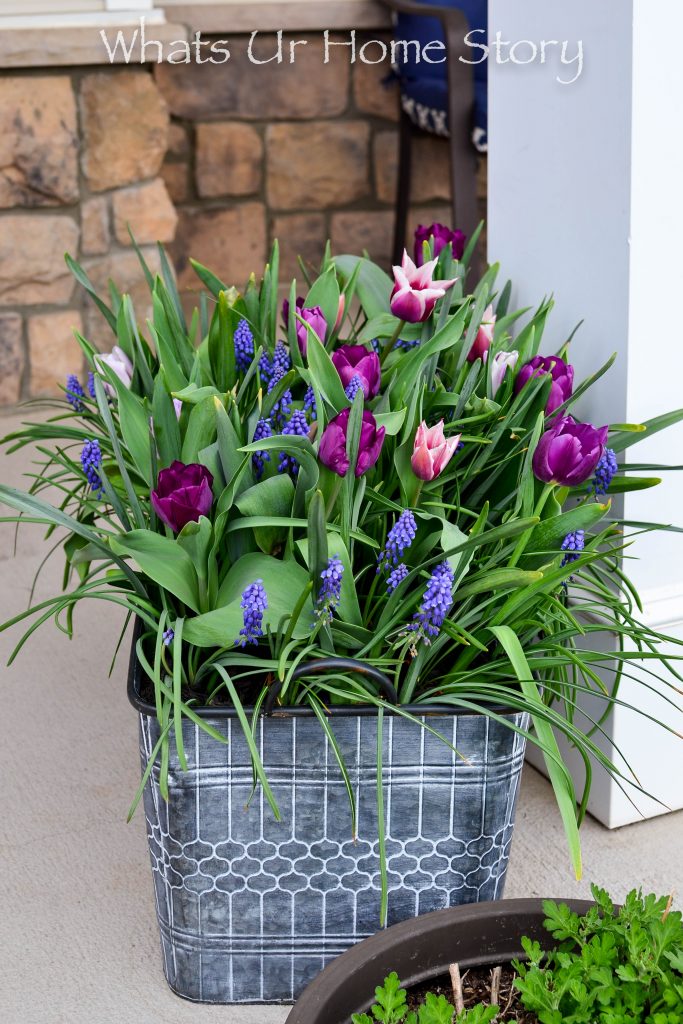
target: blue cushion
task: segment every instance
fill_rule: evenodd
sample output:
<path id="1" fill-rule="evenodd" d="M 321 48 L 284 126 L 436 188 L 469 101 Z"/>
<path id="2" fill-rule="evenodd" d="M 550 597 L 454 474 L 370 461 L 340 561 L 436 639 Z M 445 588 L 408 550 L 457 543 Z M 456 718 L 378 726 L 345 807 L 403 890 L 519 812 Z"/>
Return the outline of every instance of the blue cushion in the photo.
<path id="1" fill-rule="evenodd" d="M 447 63 L 432 64 L 415 60 L 415 47 L 407 47 L 405 51 L 397 47 L 397 71 L 401 80 L 402 101 L 404 110 L 421 129 L 438 135 L 448 135 L 448 88 Z M 420 49 L 433 40 L 446 41 L 440 20 L 433 17 L 401 14 L 396 19 L 395 36 L 397 40 L 418 41 Z M 473 143 L 479 151 L 485 152 L 487 147 L 487 60 L 472 66 L 474 76 L 475 106 L 473 117 Z M 459 8 L 466 14 L 471 30 L 483 29 L 472 36 L 472 42 L 482 44 L 487 41 L 488 27 L 488 0 L 417 0 L 417 2 L 436 3 L 440 6 Z M 445 55 L 445 51 L 432 50 L 429 55 L 433 61 Z M 472 48 L 471 60 L 476 61 L 483 55 L 481 50 Z"/>

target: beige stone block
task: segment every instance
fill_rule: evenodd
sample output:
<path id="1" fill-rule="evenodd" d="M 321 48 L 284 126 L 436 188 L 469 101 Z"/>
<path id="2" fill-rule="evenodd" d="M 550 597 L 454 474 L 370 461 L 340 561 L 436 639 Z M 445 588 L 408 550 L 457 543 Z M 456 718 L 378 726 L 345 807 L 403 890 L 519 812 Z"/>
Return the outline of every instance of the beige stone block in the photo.
<path id="1" fill-rule="evenodd" d="M 115 193 L 112 198 L 115 236 L 120 244 L 132 245 L 129 228 L 138 244 L 166 243 L 173 241 L 178 219 L 177 214 L 162 178 L 158 178 L 151 182 L 124 189 Z"/>
<path id="2" fill-rule="evenodd" d="M 159 64 L 155 69 L 156 79 L 173 115 L 190 119 L 223 118 L 227 115 L 248 120 L 281 120 L 338 117 L 347 110 L 351 67 L 347 49 L 332 49 L 329 63 L 324 65 L 324 50 L 321 32 L 308 37 L 308 43 L 295 47 L 295 63 L 289 63 L 289 37 L 284 37 L 284 61 L 259 64 L 250 61 L 247 49 L 248 37 L 239 39 L 230 47 L 231 57 L 228 64 L 209 63 L 182 65 Z M 276 36 L 260 33 L 254 47 L 254 57 L 263 61 L 276 53 Z M 333 35 L 332 41 L 343 37 Z M 299 34 L 296 38 L 307 38 Z"/>
<path id="3" fill-rule="evenodd" d="M 393 121 L 398 121 L 400 112 L 400 92 L 398 80 L 393 78 L 387 81 L 391 70 L 389 64 L 373 65 L 358 61 L 353 67 L 353 93 L 355 105 L 359 112 Z"/>
<path id="4" fill-rule="evenodd" d="M 369 191 L 369 151 L 370 129 L 367 123 L 358 120 L 322 123 L 269 125 L 266 136 L 267 154 L 267 190 L 269 205 L 276 210 L 306 210 L 345 205 L 365 197 Z"/>
<path id="5" fill-rule="evenodd" d="M 77 256 L 79 241 L 79 227 L 73 219 L 65 215 L 47 214 L 38 216 L 11 213 L 0 218 L 0 306 L 57 303 L 68 302 L 73 291 L 74 281 L 64 262 L 65 251 Z"/>
<path id="6" fill-rule="evenodd" d="M 425 134 L 413 138 L 411 168 L 411 201 L 417 203 L 450 199 L 450 153 L 448 140 Z M 379 131 L 374 139 L 373 152 L 375 188 L 378 199 L 383 202 L 394 203 L 396 199 L 399 145 L 398 131 Z"/>
<path id="7" fill-rule="evenodd" d="M 271 239 L 278 239 L 280 250 L 280 282 L 288 284 L 294 277 L 304 285 L 303 276 L 297 257 L 301 256 L 307 266 L 317 274 L 323 254 L 326 240 L 326 219 L 323 213 L 305 213 L 303 214 L 281 214 L 274 217 L 271 223 Z"/>
<path id="8" fill-rule="evenodd" d="M 177 163 L 165 162 L 161 169 L 161 176 L 166 185 L 169 195 L 174 204 L 187 201 L 191 196 L 189 166 L 185 163 Z"/>
<path id="9" fill-rule="evenodd" d="M 58 396 L 64 394 L 60 387 L 64 385 L 67 375 L 71 373 L 79 374 L 82 368 L 83 360 L 82 352 L 73 332 L 83 333 L 82 319 L 79 310 L 69 310 L 40 314 L 28 318 L 28 330 L 30 373 L 30 390 L 32 396 L 54 395 Z"/>
<path id="10" fill-rule="evenodd" d="M 156 176 L 159 171 L 168 147 L 169 119 L 167 107 L 152 77 L 145 70 L 126 70 L 88 74 L 83 81 L 81 89 L 81 106 L 84 144 L 82 162 L 84 172 L 91 190 L 97 192 L 119 187 Z"/>
<path id="11" fill-rule="evenodd" d="M 0 405 L 8 405 L 17 403 L 21 397 L 22 378 L 25 362 L 25 356 L 22 337 L 22 317 L 16 313 L 5 312 L 0 314 Z"/>
<path id="12" fill-rule="evenodd" d="M 332 214 L 331 225 L 332 246 L 334 254 L 360 254 L 366 249 L 373 260 L 386 267 L 390 264 L 394 224 L 392 211 L 352 211 Z"/>
<path id="13" fill-rule="evenodd" d="M 76 106 L 70 80 L 67 76 L 47 77 L 10 77 L 0 78 L 0 207 L 40 207 L 72 204 L 78 199 L 78 147 Z"/>
<path id="14" fill-rule="evenodd" d="M 206 210 L 185 209 L 180 212 L 179 223 L 175 241 L 170 248 L 175 263 L 180 289 L 195 296 L 203 287 L 189 264 L 190 256 L 209 268 L 227 285 L 243 289 L 251 272 L 261 275 L 266 257 L 266 219 L 263 203 L 247 202 L 222 209 Z"/>
<path id="15" fill-rule="evenodd" d="M 84 201 L 81 207 L 81 247 L 84 255 L 101 255 L 109 251 L 110 241 L 109 212 L 109 200 L 104 197 L 97 197 Z"/>
<path id="16" fill-rule="evenodd" d="M 175 123 L 171 123 L 169 131 L 168 148 L 168 154 L 178 158 L 183 158 L 188 157 L 191 151 L 191 144 L 188 130 L 182 125 Z"/>
<path id="17" fill-rule="evenodd" d="M 109 253 L 105 256 L 85 261 L 84 266 L 98 294 L 108 303 L 108 283 L 111 279 L 120 292 L 131 296 L 138 323 L 143 326 L 152 313 L 152 300 L 141 265 L 135 252 L 131 249 Z M 88 296 L 85 317 L 86 337 L 99 348 L 106 351 L 110 350 L 117 341 L 107 323 Z M 142 247 L 142 253 L 153 275 L 160 271 L 160 261 L 156 247 Z"/>
<path id="18" fill-rule="evenodd" d="M 253 195 L 260 190 L 262 182 L 263 154 L 263 144 L 260 134 L 250 125 L 238 123 L 208 123 L 198 125 L 196 131 L 196 185 L 199 196 L 206 198 L 230 195 L 235 196 Z"/>

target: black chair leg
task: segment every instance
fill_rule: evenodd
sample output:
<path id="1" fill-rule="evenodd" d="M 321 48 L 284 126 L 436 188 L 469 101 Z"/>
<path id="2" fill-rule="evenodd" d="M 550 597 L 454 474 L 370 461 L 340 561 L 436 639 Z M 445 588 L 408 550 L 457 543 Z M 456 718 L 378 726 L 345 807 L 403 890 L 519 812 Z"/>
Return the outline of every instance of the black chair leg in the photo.
<path id="1" fill-rule="evenodd" d="M 395 223 L 393 249 L 393 261 L 395 265 L 400 264 L 405 249 L 411 186 L 411 167 L 412 141 L 414 133 L 414 127 L 413 123 L 406 113 L 402 110 L 400 121 L 399 146 L 399 160 L 396 203 L 395 208 Z"/>

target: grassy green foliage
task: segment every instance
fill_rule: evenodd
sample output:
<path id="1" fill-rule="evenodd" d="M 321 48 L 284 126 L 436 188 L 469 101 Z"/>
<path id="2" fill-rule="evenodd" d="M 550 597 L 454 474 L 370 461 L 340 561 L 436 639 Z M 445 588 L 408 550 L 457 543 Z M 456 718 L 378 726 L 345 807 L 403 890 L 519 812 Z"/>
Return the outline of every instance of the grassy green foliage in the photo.
<path id="1" fill-rule="evenodd" d="M 101 312 L 131 369 L 124 380 L 84 337 L 79 339 L 94 381 L 74 407 L 65 401 L 44 403 L 53 412 L 5 439 L 9 451 L 32 450 L 27 493 L 0 484 L 0 498 L 17 522 L 44 524 L 52 546 L 66 555 L 63 593 L 26 609 L 1 628 L 23 624 L 12 660 L 38 627 L 51 619 L 69 636 L 80 601 L 93 600 L 121 606 L 144 623 L 137 654 L 151 683 L 162 731 L 159 753 L 164 789 L 171 742 L 182 752 L 182 722 L 188 718 L 219 738 L 195 710 L 219 699 L 235 704 L 253 750 L 256 777 L 268 785 L 251 734 L 253 716 L 276 681 L 283 705 L 309 704 L 322 723 L 331 704 L 389 705 L 372 678 L 345 670 L 307 677 L 296 670 L 319 657 L 351 656 L 386 674 L 408 716 L 436 705 L 496 715 L 498 706 L 531 713 L 532 739 L 545 754 L 568 838 L 574 869 L 580 874 L 578 827 L 585 810 L 593 763 L 638 788 L 619 750 L 611 760 L 597 743 L 607 712 L 622 702 L 620 680 L 634 678 L 676 706 L 679 653 L 664 657 L 661 644 L 681 645 L 639 621 L 639 597 L 624 571 L 624 557 L 637 532 L 654 524 L 621 525 L 606 498 L 540 483 L 531 468 L 538 439 L 553 421 L 545 412 L 552 381 L 546 374 L 516 390 L 513 371 L 494 383 L 496 355 L 517 353 L 517 370 L 532 357 L 561 347 L 543 337 L 553 303 L 544 300 L 536 309 L 508 313 L 509 287 L 498 288 L 496 265 L 478 282 L 468 281 L 467 261 L 454 262 L 448 247 L 439 256 L 435 280 L 458 279 L 423 324 L 404 325 L 390 313 L 390 277 L 366 259 L 326 254 L 317 274 L 288 286 L 289 315 L 280 317 L 277 244 L 259 281 L 253 274 L 240 292 L 197 263 L 194 268 L 206 290 L 198 310 L 187 318 L 166 259 L 159 277 L 142 265 L 151 293 L 152 318 L 142 324 L 129 298 L 112 286 L 106 296 L 96 296 L 84 270 L 70 259 L 68 264 Z M 209 471 L 212 491 L 203 513 L 177 531 L 163 524 L 150 499 L 161 473 L 177 460 Z M 376 341 L 382 376 L 378 392 L 348 399 L 332 357 L 341 344 L 370 346 Z M 463 443 L 434 479 L 418 479 L 410 462 L 418 426 L 443 421 L 446 439 Z M 401 556 L 405 571 L 393 591 L 378 560 L 401 513 L 409 507 L 415 519 L 415 537 Z M 444 562 L 453 576 L 447 615 L 433 636 L 416 633 L 434 571 Z M 338 415 L 349 415 L 346 448 L 349 470 L 343 478 L 320 460 L 321 438 Z M 243 593 L 259 579 L 269 600 L 257 644 L 239 644 L 244 622 Z M 681 410 L 640 426 L 614 425 L 614 448 L 619 451 L 683 418 Z M 576 794 L 555 738 L 558 730 L 579 750 L 588 767 L 585 793 Z M 367 414 L 385 435 L 376 461 L 357 475 Z M 322 573 L 332 558 L 344 572 L 333 613 L 322 608 Z M 487 360 L 467 359 L 489 306 L 498 314 Z M 96 440 L 102 455 L 99 490 L 89 485 L 80 460 L 83 445 Z M 328 327 L 322 338 L 296 309 L 296 296 L 323 312 Z M 585 531 L 585 548 L 571 564 L 563 563 L 562 539 L 576 529 Z M 588 694 L 603 703 L 593 720 L 576 714 L 577 703 Z M 621 466 L 614 482 L 619 491 L 644 485 Z M 305 435 L 286 432 L 292 413 L 308 416 Z M 562 413 L 609 367 L 575 387 Z M 284 351 L 286 365 L 276 380 L 271 368 Z M 246 330 L 253 340 L 246 358 L 239 344 Z M 271 424 L 271 436 L 254 435 L 264 418 Z M 617 651 L 605 654 L 605 637 Z"/>

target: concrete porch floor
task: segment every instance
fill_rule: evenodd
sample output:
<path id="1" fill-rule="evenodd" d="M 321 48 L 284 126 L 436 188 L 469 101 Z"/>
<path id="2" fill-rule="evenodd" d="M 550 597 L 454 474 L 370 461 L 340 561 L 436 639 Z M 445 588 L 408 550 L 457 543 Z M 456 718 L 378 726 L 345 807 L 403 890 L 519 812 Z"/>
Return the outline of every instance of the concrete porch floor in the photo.
<path id="1" fill-rule="evenodd" d="M 282 1024 L 289 1009 L 274 1007 L 204 1007 L 184 1002 L 170 992 L 163 978 L 142 812 L 127 826 L 126 814 L 139 780 L 136 721 L 125 694 L 126 653 L 123 649 L 113 674 L 108 678 L 118 619 L 107 606 L 94 603 L 78 611 L 73 643 L 46 622 L 9 669 L 5 662 L 21 634 L 17 628 L 0 634 L 0 674 L 4 712 L 0 724 L 3 780 L 0 811 L 0 1017 L 7 1024 L 197 1024 Z M 524 774 L 506 896 L 584 897 L 591 879 L 619 898 L 636 885 L 660 893 L 683 890 L 683 812 L 609 832 L 590 818 L 582 831 L 586 881 L 574 882 L 560 822 L 548 782 L 528 765 Z M 26 605 L 33 576 L 46 552 L 40 526 L 23 526 L 14 558 L 14 527 L 0 523 L 0 622 L 20 612 Z M 0 460 L 0 480 L 22 487 L 21 474 L 28 469 L 26 454 Z M 62 574 L 58 554 L 42 575 L 35 600 L 57 592 Z M 0 416 L 0 436 L 32 416 L 26 411 Z"/>

